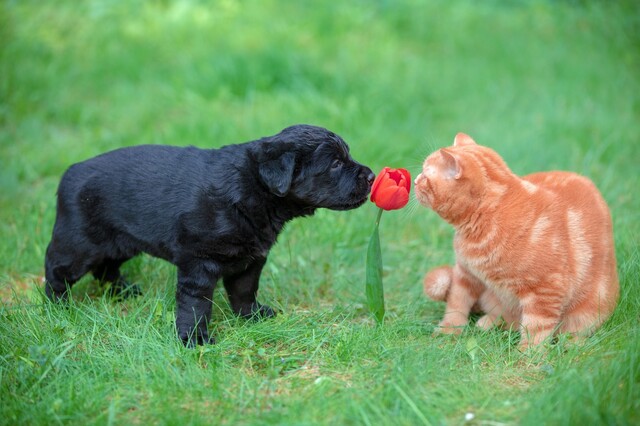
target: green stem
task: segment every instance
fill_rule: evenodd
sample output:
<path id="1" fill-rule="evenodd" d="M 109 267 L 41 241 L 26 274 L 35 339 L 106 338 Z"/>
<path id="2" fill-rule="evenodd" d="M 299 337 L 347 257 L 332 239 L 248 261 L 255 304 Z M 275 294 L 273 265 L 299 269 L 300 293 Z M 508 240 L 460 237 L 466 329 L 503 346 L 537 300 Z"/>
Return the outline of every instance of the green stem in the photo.
<path id="1" fill-rule="evenodd" d="M 383 210 L 381 208 L 378 213 L 376 223 L 370 239 L 369 246 L 367 251 L 366 274 L 366 293 L 368 306 L 375 319 L 378 324 L 382 324 L 385 315 L 384 300 L 384 294 L 382 278 L 382 259 L 379 238 L 379 224 Z"/>
<path id="2" fill-rule="evenodd" d="M 375 224 L 375 227 L 378 228 L 381 218 L 382 214 L 384 210 L 381 207 L 378 212 Z"/>

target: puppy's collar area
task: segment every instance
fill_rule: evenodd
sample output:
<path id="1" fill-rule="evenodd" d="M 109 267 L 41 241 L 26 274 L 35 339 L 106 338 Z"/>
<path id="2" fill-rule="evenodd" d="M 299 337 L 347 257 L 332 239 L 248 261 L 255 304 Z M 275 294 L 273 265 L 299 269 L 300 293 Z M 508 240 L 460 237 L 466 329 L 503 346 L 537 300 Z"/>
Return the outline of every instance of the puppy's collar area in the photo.
<path id="1" fill-rule="evenodd" d="M 354 203 L 341 205 L 333 206 L 329 208 L 332 210 L 341 211 L 354 209 L 359 207 L 363 205 L 366 202 L 367 198 L 365 198 L 362 200 Z"/>

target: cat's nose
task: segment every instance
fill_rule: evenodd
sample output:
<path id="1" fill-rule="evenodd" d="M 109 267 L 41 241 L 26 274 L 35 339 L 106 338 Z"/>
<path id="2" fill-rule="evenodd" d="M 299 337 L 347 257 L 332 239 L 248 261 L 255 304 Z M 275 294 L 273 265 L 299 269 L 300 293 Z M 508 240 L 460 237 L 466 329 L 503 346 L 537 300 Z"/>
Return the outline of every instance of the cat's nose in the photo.
<path id="1" fill-rule="evenodd" d="M 415 179 L 414 182 L 415 185 L 418 185 L 420 180 L 421 180 L 423 176 L 421 172 Z"/>

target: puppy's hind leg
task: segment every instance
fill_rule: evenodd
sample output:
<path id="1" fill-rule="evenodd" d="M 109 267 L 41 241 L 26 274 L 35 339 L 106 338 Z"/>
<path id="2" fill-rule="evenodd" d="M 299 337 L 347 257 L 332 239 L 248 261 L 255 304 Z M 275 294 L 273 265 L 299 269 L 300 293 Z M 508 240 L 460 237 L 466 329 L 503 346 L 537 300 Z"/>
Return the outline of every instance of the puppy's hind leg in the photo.
<path id="1" fill-rule="evenodd" d="M 75 253 L 65 252 L 57 249 L 53 241 L 48 246 L 45 258 L 45 292 L 48 298 L 53 301 L 66 301 L 69 297 L 69 293 L 72 286 L 84 275 L 89 271 L 90 267 L 87 261 L 86 257 L 80 256 Z"/>
<path id="2" fill-rule="evenodd" d="M 256 299 L 259 285 L 259 280 L 261 272 L 266 260 L 265 258 L 256 260 L 244 271 L 235 275 L 225 276 L 223 280 L 233 312 L 245 318 L 266 318 L 273 317 L 277 314 L 269 306 L 258 303 Z"/>
<path id="3" fill-rule="evenodd" d="M 110 296 L 115 297 L 120 297 L 124 298 L 140 296 L 142 294 L 141 290 L 138 286 L 127 281 L 125 277 L 121 275 L 119 267 L 130 258 L 121 258 L 119 259 L 105 259 L 97 265 L 92 268 L 93 275 L 98 281 L 112 283 L 109 292 Z"/>

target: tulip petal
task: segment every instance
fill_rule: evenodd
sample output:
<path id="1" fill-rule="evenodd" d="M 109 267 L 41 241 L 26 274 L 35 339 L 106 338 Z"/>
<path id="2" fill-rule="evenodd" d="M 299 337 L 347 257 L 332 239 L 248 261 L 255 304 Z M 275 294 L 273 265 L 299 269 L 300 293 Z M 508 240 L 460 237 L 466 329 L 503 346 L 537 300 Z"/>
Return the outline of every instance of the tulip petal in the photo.
<path id="1" fill-rule="evenodd" d="M 406 187 L 407 193 L 410 193 L 411 185 L 411 177 L 409 172 L 405 169 L 398 169 L 402 174 L 404 179 L 401 182 L 402 185 L 398 185 Z"/>
<path id="2" fill-rule="evenodd" d="M 382 171 L 377 176 L 372 187 L 370 199 L 379 207 L 385 210 L 393 210 L 403 208 L 408 202 L 410 189 L 411 185 L 409 172 L 405 169 L 392 169 L 388 167 L 384 167 Z"/>
<path id="3" fill-rule="evenodd" d="M 371 201 L 375 202 L 376 194 L 378 188 L 381 182 L 382 182 L 388 178 L 388 175 L 389 167 L 384 167 L 382 171 L 378 174 L 372 186 L 371 193 Z"/>
<path id="4" fill-rule="evenodd" d="M 396 184 L 399 184 L 401 179 L 403 176 L 401 172 L 397 169 L 392 169 L 394 170 L 389 171 L 389 178 L 393 180 Z"/>
<path id="5" fill-rule="evenodd" d="M 386 185 L 378 189 L 376 205 L 385 210 L 393 210 L 402 208 L 408 203 L 409 197 L 409 193 L 405 188 L 392 185 Z"/>

